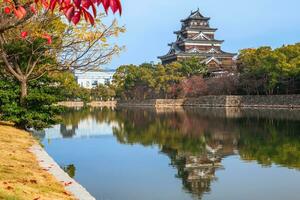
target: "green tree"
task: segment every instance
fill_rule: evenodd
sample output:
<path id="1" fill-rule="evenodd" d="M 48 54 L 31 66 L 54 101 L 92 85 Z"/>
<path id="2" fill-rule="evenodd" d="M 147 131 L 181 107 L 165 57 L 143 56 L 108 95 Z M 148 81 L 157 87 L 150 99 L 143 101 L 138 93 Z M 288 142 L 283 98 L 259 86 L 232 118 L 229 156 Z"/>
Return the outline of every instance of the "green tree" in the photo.
<path id="1" fill-rule="evenodd" d="M 57 86 L 59 86 L 59 91 L 60 101 L 79 100 L 86 102 L 90 100 L 90 90 L 85 88 L 80 87 L 76 82 L 74 74 L 71 72 L 60 72 L 58 73 L 51 73 L 51 78 L 55 81 Z"/>
<path id="2" fill-rule="evenodd" d="M 206 64 L 200 62 L 199 58 L 195 57 L 193 57 L 191 58 L 185 59 L 181 61 L 180 62 L 181 66 L 182 64 L 182 68 L 181 70 L 184 76 L 189 77 L 197 75 L 202 75 L 204 76 L 208 74 L 208 68 Z"/>
<path id="3" fill-rule="evenodd" d="M 115 98 L 116 94 L 114 88 L 110 85 L 99 84 L 99 85 L 91 90 L 91 95 L 94 100 L 102 100 L 106 101 L 111 99 L 114 98 Z"/>
<path id="4" fill-rule="evenodd" d="M 249 94 L 266 94 L 283 93 L 289 93 L 288 89 L 292 84 L 292 89 L 296 93 L 295 89 L 298 84 L 299 78 L 299 74 L 300 66 L 299 62 L 300 58 L 300 47 L 299 43 L 294 45 L 284 46 L 280 48 L 274 50 L 269 47 L 261 47 L 257 49 L 247 49 L 241 50 L 238 60 L 238 68 L 241 75 L 241 81 L 242 89 L 244 90 Z"/>
<path id="5" fill-rule="evenodd" d="M 40 129 L 47 127 L 52 124 L 57 123 L 59 119 L 58 116 L 61 110 L 61 108 L 53 104 L 60 98 L 58 91 L 59 90 L 54 81 L 50 78 L 46 76 L 42 78 L 38 81 L 34 81 L 30 82 L 29 87 L 31 91 L 26 98 L 26 104 L 20 104 L 19 97 L 20 87 L 15 80 L 10 79 L 6 77 L 1 76 L 0 81 L 0 120 L 9 121 L 15 123 L 16 126 L 25 129 L 34 128 L 39 130 Z"/>
<path id="6" fill-rule="evenodd" d="M 172 98 L 177 96 L 179 86 L 178 85 L 182 80 L 186 78 L 190 78 L 195 75 L 202 76 L 207 75 L 207 66 L 200 63 L 198 59 L 192 58 L 179 62 L 175 62 L 165 65 L 158 64 L 156 65 L 149 63 L 144 63 L 138 66 L 134 65 L 130 65 L 120 66 L 117 70 L 113 78 L 113 84 L 116 89 L 117 96 L 124 99 L 138 99 L 161 98 Z"/>

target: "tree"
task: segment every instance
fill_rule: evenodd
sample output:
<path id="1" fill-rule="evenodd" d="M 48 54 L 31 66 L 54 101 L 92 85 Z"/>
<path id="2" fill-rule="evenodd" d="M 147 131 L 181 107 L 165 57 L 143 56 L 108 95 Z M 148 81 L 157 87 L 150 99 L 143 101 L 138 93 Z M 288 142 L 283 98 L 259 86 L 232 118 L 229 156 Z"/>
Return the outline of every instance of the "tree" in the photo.
<path id="1" fill-rule="evenodd" d="M 72 1 L 68 0 L 35 0 L 34 2 L 29 0 L 3 0 L 0 5 L 1 10 L 0 15 L 0 34 L 10 29 L 23 24 L 30 20 L 33 16 L 39 12 L 47 13 L 49 10 L 53 12 L 60 13 L 64 14 L 69 21 L 76 24 L 84 17 L 85 20 L 93 25 L 94 25 L 95 19 L 97 15 L 97 11 L 96 6 L 102 4 L 107 14 L 110 7 L 113 13 L 119 11 L 121 15 L 122 9 L 121 4 L 119 0 L 83 0 L 85 1 L 75 0 Z"/>
<path id="2" fill-rule="evenodd" d="M 85 88 L 80 87 L 76 81 L 75 78 L 74 74 L 70 72 L 60 72 L 58 73 L 50 73 L 49 75 L 53 80 L 55 84 L 57 87 L 59 97 L 59 101 L 74 101 L 80 100 L 86 102 L 90 101 L 90 90 Z"/>
<path id="3" fill-rule="evenodd" d="M 206 64 L 201 62 L 200 62 L 199 58 L 195 57 L 190 57 L 192 58 L 183 59 L 185 60 L 180 61 L 181 66 L 182 64 L 182 68 L 181 70 L 184 76 L 190 77 L 196 75 L 203 75 L 203 76 L 207 75 L 208 71 L 208 68 Z"/>
<path id="4" fill-rule="evenodd" d="M 38 33 L 32 32 L 30 36 L 26 36 L 26 38 L 18 37 L 19 29 L 12 29 L 2 34 L 0 38 L 1 56 L 0 63 L 6 70 L 6 72 L 18 80 L 21 86 L 21 94 L 20 98 L 23 103 L 27 95 L 27 86 L 29 81 L 37 79 L 49 72 L 56 71 L 61 71 L 79 69 L 83 69 L 87 70 L 97 67 L 102 64 L 109 62 L 113 55 L 119 53 L 121 48 L 115 45 L 110 45 L 107 41 L 108 38 L 116 36 L 125 29 L 118 27 L 116 20 L 110 26 L 106 26 L 99 20 L 93 28 L 85 24 L 79 24 L 75 27 L 66 24 L 54 15 L 47 15 L 32 19 L 30 24 L 23 28 L 28 29 L 34 28 Z M 39 35 L 39 31 L 51 31 L 53 38 L 48 38 Z"/>
<path id="5" fill-rule="evenodd" d="M 273 50 L 272 48 L 268 47 L 261 47 L 257 49 L 247 49 L 241 50 L 240 54 L 238 58 L 238 68 L 240 75 L 241 84 L 242 90 L 246 91 L 247 94 L 276 94 L 283 93 L 287 94 L 291 90 L 297 93 L 296 88 L 299 83 L 300 59 L 300 44 L 295 44 L 281 47 Z"/>
<path id="6" fill-rule="evenodd" d="M 116 95 L 114 88 L 110 85 L 99 84 L 99 85 L 91 90 L 91 95 L 94 100 L 102 100 L 106 101 L 115 97 Z"/>
<path id="7" fill-rule="evenodd" d="M 178 62 L 174 62 L 161 67 L 165 68 L 164 70 L 160 70 L 161 73 L 162 71 L 162 74 L 158 74 L 157 76 L 159 79 L 158 85 L 161 87 L 160 90 L 163 96 L 163 98 L 168 98 L 168 96 L 174 97 L 178 91 L 177 90 L 177 85 L 184 77 L 181 70 L 182 69 L 182 65 Z"/>
<path id="8" fill-rule="evenodd" d="M 49 54 L 56 56 L 60 52 L 63 59 L 69 58 L 69 63 L 64 63 L 70 67 L 70 64 L 76 64 L 81 63 L 81 67 L 83 66 L 92 65 L 102 58 L 111 56 L 117 51 L 116 47 L 105 53 L 95 54 L 95 47 L 99 48 L 96 44 L 100 41 L 104 41 L 108 35 L 118 34 L 121 29 L 116 29 L 116 24 L 114 23 L 109 27 L 105 27 L 102 23 L 93 29 L 81 26 L 78 28 L 66 28 L 66 24 L 61 23 L 59 26 L 52 21 L 61 21 L 60 13 L 62 13 L 71 21 L 75 24 L 79 23 L 82 17 L 91 24 L 94 25 L 97 14 L 96 5 L 102 4 L 106 12 L 111 8 L 114 13 L 118 11 L 121 13 L 121 5 L 119 0 L 91 0 L 79 1 L 57 0 L 36 0 L 35 2 L 24 0 L 5 0 L 1 3 L 0 22 L 0 51 L 2 63 L 6 70 L 20 82 L 21 86 L 21 102 L 27 95 L 27 89 L 28 79 L 35 79 L 40 77 L 48 71 L 44 69 L 50 67 L 45 62 L 43 56 Z M 12 56 L 5 50 L 15 44 L 11 44 L 21 39 L 24 41 L 19 41 L 19 45 L 25 46 L 27 44 L 26 54 L 28 55 L 30 48 L 32 49 L 31 53 L 33 56 L 23 58 L 23 60 L 18 59 L 11 59 L 17 52 L 12 51 Z M 43 63 L 43 70 L 39 69 L 39 72 L 35 71 L 37 75 L 32 75 L 35 68 L 41 64 Z M 79 30 L 85 30 L 80 33 L 86 36 L 77 38 Z M 56 45 L 51 45 L 53 36 L 56 37 Z M 48 46 L 40 40 L 43 38 L 47 41 Z M 60 32 L 53 32 L 58 28 L 61 28 Z M 29 39 L 28 31 L 22 31 L 28 29 L 31 34 Z M 49 9 L 56 14 L 49 14 Z M 17 50 L 17 48 L 10 48 L 10 50 Z M 93 58 L 91 61 L 87 62 L 92 56 Z M 51 31 L 52 36 L 47 33 Z M 27 60 L 26 69 L 24 65 Z M 93 15 L 89 12 L 93 10 Z M 22 62 L 23 66 L 19 63 Z"/>
<path id="9" fill-rule="evenodd" d="M 117 96 L 126 99 L 139 99 L 141 100 L 153 98 L 175 98 L 179 96 L 183 88 L 184 84 L 180 85 L 184 79 L 188 79 L 194 76 L 201 76 L 201 77 L 207 73 L 207 67 L 200 63 L 198 59 L 192 58 L 179 62 L 175 62 L 165 65 L 158 64 L 156 65 L 148 63 L 144 63 L 138 66 L 134 65 L 120 66 L 117 70 L 113 78 L 113 83 L 116 89 Z M 196 85 L 202 85 L 203 78 L 199 79 L 199 84 L 194 82 L 198 78 L 192 78 L 192 82 Z M 192 88 L 196 89 L 195 87 Z"/>
<path id="10" fill-rule="evenodd" d="M 113 84 L 116 90 L 117 96 L 126 99 L 130 98 L 139 99 L 144 99 L 146 98 L 155 96 L 154 92 L 155 94 L 156 79 L 154 76 L 155 68 L 152 64 L 144 63 L 143 64 L 139 66 L 131 65 L 120 66 L 117 70 L 113 78 Z"/>
<path id="11" fill-rule="evenodd" d="M 207 94 L 208 90 L 207 85 L 203 77 L 201 76 L 192 76 L 192 77 L 182 80 L 179 85 L 181 93 L 180 97 L 199 97 L 199 96 Z"/>
<path id="12" fill-rule="evenodd" d="M 238 79 L 236 75 L 232 75 L 230 74 L 228 75 L 219 76 L 215 77 L 212 77 L 206 80 L 208 94 L 211 95 L 232 95 L 237 94 L 238 83 Z"/>
<path id="13" fill-rule="evenodd" d="M 118 27 L 116 20 L 109 27 L 101 22 L 103 14 L 97 14 L 96 5 L 102 5 L 107 13 L 110 8 L 114 13 L 118 11 L 121 13 L 121 5 L 119 0 L 75 0 L 71 1 L 67 0 L 38 0 L 34 1 L 24 0 L 5 0 L 0 3 L 0 64 L 1 78 L 0 97 L 1 99 L 0 118 L 14 122 L 18 126 L 24 128 L 29 128 L 33 127 L 39 129 L 56 122 L 58 108 L 53 104 L 62 98 L 61 93 L 65 88 L 61 85 L 58 80 L 51 77 L 54 72 L 68 71 L 76 69 L 83 69 L 87 70 L 108 62 L 114 54 L 119 53 L 121 48 L 108 42 L 108 38 L 115 36 L 124 31 L 124 27 Z M 15 96 L 18 92 L 20 93 L 19 101 Z M 78 26 L 72 26 L 68 23 L 71 22 Z M 83 18 L 89 23 L 81 22 Z M 68 21 L 61 16 L 64 14 Z M 31 90 L 28 94 L 28 88 Z M 19 82 L 19 86 L 15 85 Z"/>
<path id="14" fill-rule="evenodd" d="M 117 96 L 122 98 L 127 99 L 128 97 L 127 91 L 132 87 L 134 86 L 134 81 L 136 77 L 136 74 L 137 66 L 133 65 L 121 65 L 116 71 L 116 72 L 113 77 L 113 84 L 115 88 Z"/>
<path id="15" fill-rule="evenodd" d="M 60 113 L 61 109 L 53 104 L 60 98 L 59 89 L 56 81 L 49 77 L 45 76 L 37 81 L 30 82 L 29 86 L 31 90 L 30 94 L 27 97 L 27 101 L 21 106 L 18 100 L 20 89 L 15 80 L 11 79 L 11 77 L 4 76 L 1 73 L 0 78 L 0 120 L 3 120 L 13 122 L 18 127 L 24 129 L 34 128 L 39 130 L 40 129 L 47 127 L 52 124 L 57 123 L 59 119 L 56 115 Z"/>

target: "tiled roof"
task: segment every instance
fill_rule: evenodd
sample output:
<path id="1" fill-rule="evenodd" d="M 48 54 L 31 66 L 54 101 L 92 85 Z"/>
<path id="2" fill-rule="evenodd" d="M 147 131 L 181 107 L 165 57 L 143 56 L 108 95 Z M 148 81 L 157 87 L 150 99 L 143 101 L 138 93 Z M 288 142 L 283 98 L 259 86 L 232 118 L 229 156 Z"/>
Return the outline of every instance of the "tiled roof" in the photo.
<path id="1" fill-rule="evenodd" d="M 208 20 L 211 18 L 205 17 L 200 13 L 199 9 L 195 11 L 192 11 L 190 15 L 185 19 L 181 20 L 183 22 L 189 20 L 193 20 L 193 19 L 197 20 L 201 19 L 204 20 Z"/>

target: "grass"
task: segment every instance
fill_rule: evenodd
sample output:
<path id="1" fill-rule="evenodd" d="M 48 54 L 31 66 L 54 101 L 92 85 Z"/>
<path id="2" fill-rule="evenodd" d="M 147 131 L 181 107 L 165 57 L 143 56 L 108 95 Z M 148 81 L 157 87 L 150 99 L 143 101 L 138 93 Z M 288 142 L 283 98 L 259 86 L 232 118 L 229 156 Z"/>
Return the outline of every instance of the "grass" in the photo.
<path id="1" fill-rule="evenodd" d="M 10 126 L 0 125 L 0 199 L 9 200 L 58 200 L 62 199 L 66 200 L 75 198 L 67 192 L 62 184 L 57 181 L 54 177 L 40 167 L 34 155 L 28 150 L 32 145 L 38 142 L 28 133 Z"/>

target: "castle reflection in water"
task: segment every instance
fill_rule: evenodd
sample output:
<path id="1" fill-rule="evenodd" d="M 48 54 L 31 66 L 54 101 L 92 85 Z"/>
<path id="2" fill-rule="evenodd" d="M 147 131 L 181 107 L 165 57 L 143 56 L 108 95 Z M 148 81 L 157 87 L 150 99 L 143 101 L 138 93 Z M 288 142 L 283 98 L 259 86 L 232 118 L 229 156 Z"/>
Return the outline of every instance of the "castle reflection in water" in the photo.
<path id="1" fill-rule="evenodd" d="M 170 163 L 177 171 L 176 177 L 180 178 L 185 189 L 199 199 L 204 194 L 210 191 L 211 182 L 217 180 L 216 173 L 219 170 L 223 170 L 222 163 L 222 159 L 228 156 L 236 155 L 246 162 L 250 162 L 254 161 L 264 166 L 277 165 L 300 170 L 300 122 L 300 111 L 282 110 L 267 110 L 215 109 L 195 108 L 175 109 L 133 108 L 119 108 L 115 110 L 107 109 L 103 108 L 95 109 L 86 108 L 85 110 L 71 110 L 63 115 L 63 123 L 55 128 L 60 129 L 60 136 L 48 131 L 39 136 L 48 138 L 65 137 L 101 137 L 104 135 L 113 135 L 121 144 L 140 144 L 144 146 L 151 146 L 155 145 L 159 147 L 161 152 L 170 158 Z M 81 128 L 80 134 L 76 131 Z"/>

